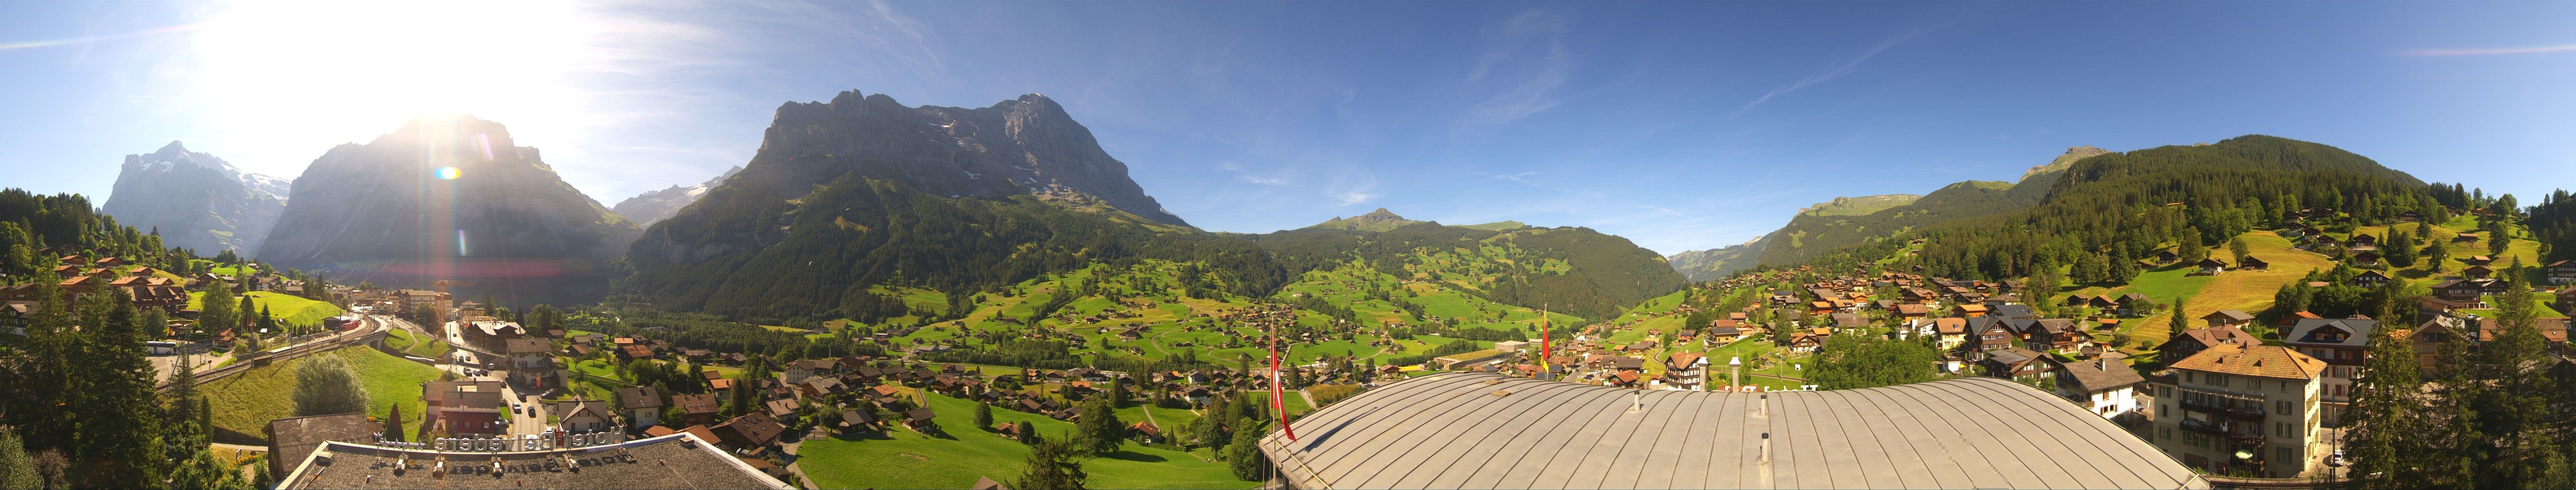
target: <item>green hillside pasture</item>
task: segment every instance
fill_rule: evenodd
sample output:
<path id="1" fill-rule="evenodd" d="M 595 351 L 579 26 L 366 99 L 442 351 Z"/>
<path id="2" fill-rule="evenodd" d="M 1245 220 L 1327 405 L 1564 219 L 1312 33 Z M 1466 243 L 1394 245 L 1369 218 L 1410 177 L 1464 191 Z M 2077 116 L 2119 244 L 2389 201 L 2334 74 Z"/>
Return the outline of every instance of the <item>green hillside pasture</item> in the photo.
<path id="1" fill-rule="evenodd" d="M 254 298 L 255 304 L 267 308 L 273 317 L 283 321 L 299 325 L 318 325 L 326 318 L 344 315 L 345 311 L 340 308 L 325 302 L 307 299 L 277 292 L 262 292 L 249 292 L 246 295 Z"/>
<path id="2" fill-rule="evenodd" d="M 291 394 L 296 383 L 294 368 L 310 356 L 257 368 L 202 385 L 200 389 L 207 394 L 213 406 L 217 442 L 252 445 L 266 445 L 263 429 L 270 420 L 293 416 L 294 405 Z M 400 406 L 404 416 L 406 435 L 418 427 L 423 408 L 420 383 L 437 379 L 438 371 L 428 366 L 391 356 L 366 346 L 351 346 L 313 355 L 340 356 L 354 365 L 361 375 L 372 403 L 369 415 L 383 418 L 394 406 Z"/>
<path id="3" fill-rule="evenodd" d="M 1144 404 L 1131 403 L 1127 406 L 1119 408 L 1116 412 L 1121 421 L 1130 424 L 1147 419 L 1146 414 L 1149 410 L 1152 414 L 1152 419 L 1166 435 L 1181 430 L 1201 415 L 1186 409 L 1166 408 Z"/>
<path id="4" fill-rule="evenodd" d="M 971 426 L 973 403 L 933 393 L 930 404 L 947 436 L 936 437 L 898 428 L 883 437 L 856 439 L 836 438 L 803 442 L 799 451 L 806 474 L 823 488 L 966 488 L 980 476 L 1003 482 L 1018 475 L 1025 466 L 1028 450 L 1024 445 Z M 1185 453 L 1144 447 L 1130 442 L 1121 451 L 1082 462 L 1089 488 L 1251 488 L 1257 483 L 1234 479 L 1227 464 L 1203 461 Z M 1033 422 L 1041 434 L 1052 439 L 1069 437 L 1072 423 L 1010 410 L 994 409 L 995 424 Z"/>
<path id="5" fill-rule="evenodd" d="M 2239 236 L 2245 240 L 2252 255 L 2272 265 L 2265 271 L 2231 270 L 2215 276 L 2193 276 L 2194 268 L 2184 265 L 2157 268 L 2142 274 L 2127 286 L 2115 288 L 2088 287 L 2070 293 L 2122 295 L 2132 293 L 2145 294 L 2162 304 L 2170 305 L 2177 298 L 2188 297 L 2185 314 L 2195 329 L 2206 325 L 2197 318 L 2216 311 L 2232 309 L 2254 313 L 2270 307 L 2272 297 L 2282 285 L 2297 281 L 2313 270 L 2333 267 L 2333 262 L 2321 255 L 2292 248 L 2289 241 L 2270 231 L 2258 231 Z M 2152 317 L 2123 321 L 2134 343 L 2122 348 L 2144 348 L 2144 342 L 2160 341 L 2169 335 L 2171 317 L 2169 312 Z M 2228 257 L 2229 252 L 2222 248 L 2212 251 L 2212 257 Z M 2051 302 L 2061 301 L 2066 295 L 2052 296 Z M 2266 327 L 2257 326 L 2254 330 L 2259 331 Z"/>
<path id="6" fill-rule="evenodd" d="M 425 336 L 416 336 L 404 329 L 389 329 L 386 345 L 391 348 L 415 356 L 432 359 L 442 359 L 453 351 L 452 347 L 447 344 Z"/>

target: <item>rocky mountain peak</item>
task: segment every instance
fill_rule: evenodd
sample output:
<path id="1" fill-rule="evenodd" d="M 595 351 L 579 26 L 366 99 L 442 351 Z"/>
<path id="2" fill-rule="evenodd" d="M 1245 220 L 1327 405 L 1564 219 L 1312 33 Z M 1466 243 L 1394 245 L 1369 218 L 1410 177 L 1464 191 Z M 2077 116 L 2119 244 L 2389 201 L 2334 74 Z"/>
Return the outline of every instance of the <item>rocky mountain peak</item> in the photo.
<path id="1" fill-rule="evenodd" d="M 257 257 L 283 266 L 335 271 L 388 284 L 418 285 L 433 279 L 460 279 L 479 282 L 488 290 L 561 292 L 559 298 L 583 296 L 580 286 L 554 284 L 597 269 L 594 260 L 617 255 L 641 230 L 563 181 L 541 158 L 537 148 L 516 146 L 505 125 L 461 114 L 419 117 L 365 144 L 341 144 L 314 160 L 297 181 L 295 195 L 262 246 Z"/>
<path id="2" fill-rule="evenodd" d="M 225 249 L 254 252 L 283 208 L 292 181 L 264 175 L 242 172 L 222 159 L 206 153 L 188 151 L 182 142 L 175 140 L 151 153 L 126 155 L 117 180 L 102 211 L 117 217 L 122 223 L 161 231 L 167 245 L 193 248 L 209 255 Z"/>
<path id="3" fill-rule="evenodd" d="M 980 109 L 933 106 L 906 107 L 887 95 L 845 91 L 826 102 L 789 102 L 779 108 L 760 149 L 742 171 L 742 184 L 762 187 L 783 198 L 799 196 L 848 172 L 897 181 L 932 194 L 965 197 L 992 197 L 1034 193 L 1061 188 L 1093 195 L 1124 211 L 1165 223 L 1187 224 L 1165 210 L 1128 177 L 1126 165 L 1105 153 L 1089 130 L 1071 118 L 1059 104 L 1041 95 L 1029 94 Z"/>
<path id="4" fill-rule="evenodd" d="M 621 201 L 610 209 L 616 213 L 636 222 L 640 226 L 647 226 L 670 217 L 702 197 L 709 191 L 742 171 L 743 166 L 735 166 L 707 181 L 690 186 L 674 185 L 665 189 L 650 191 Z"/>

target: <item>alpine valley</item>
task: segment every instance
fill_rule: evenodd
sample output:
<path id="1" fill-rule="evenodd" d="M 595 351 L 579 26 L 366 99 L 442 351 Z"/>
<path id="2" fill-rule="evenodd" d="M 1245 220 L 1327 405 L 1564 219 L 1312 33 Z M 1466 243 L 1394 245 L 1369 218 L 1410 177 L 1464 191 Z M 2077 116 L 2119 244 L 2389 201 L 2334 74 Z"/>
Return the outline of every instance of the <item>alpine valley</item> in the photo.
<path id="1" fill-rule="evenodd" d="M 275 381 L 309 365 L 364 364 L 367 376 L 342 383 L 387 403 L 355 406 L 349 419 L 432 439 L 472 425 L 419 419 L 454 377 L 505 367 L 524 423 L 609 413 L 619 420 L 709 440 L 816 487 L 966 488 L 1083 445 L 1090 485 L 1125 488 L 1253 488 L 1269 470 L 1260 439 L 1276 426 L 1389 382 L 1450 372 L 1481 372 L 1637 389 L 1710 391 L 1709 361 L 1739 361 L 1744 374 L 1721 389 L 1795 390 L 1863 388 L 1989 375 L 2052 391 L 2084 380 L 2019 374 L 2042 364 L 2124 379 L 2178 364 L 2203 340 L 2277 342 L 2319 322 L 2396 322 L 2442 332 L 2494 317 L 2563 329 L 2576 293 L 2533 291 L 2531 284 L 2576 277 L 2576 204 L 2563 190 L 2530 207 L 2457 184 L 2429 183 L 2334 146 L 2263 135 L 2119 152 L 2079 145 L 2009 181 L 1964 181 L 1917 194 L 1844 197 L 1799 210 L 1781 229 L 1738 245 L 1662 256 L 1621 237 L 1581 227 L 1418 221 L 1384 208 L 1272 233 L 1210 232 L 1169 212 L 1056 101 L 1033 93 L 980 108 L 904 106 L 888 95 L 844 91 L 826 101 L 779 105 L 750 160 L 704 182 L 652 191 L 606 207 L 574 187 L 500 123 L 462 115 L 420 116 L 370 141 L 327 148 L 293 182 L 246 173 L 177 144 L 127 158 L 102 216 L 82 196 L 0 192 L 0 273 L 14 278 L 9 313 L 66 308 L 52 288 L 117 288 L 126 295 L 86 296 L 81 311 L 112 312 L 104 297 L 131 299 L 173 335 L 253 349 L 256 365 L 212 373 L 202 438 L 266 444 L 270 422 L 291 419 Z M 272 345 L 334 342 L 326 322 L 372 340 L 320 354 Z M 14 386 L 11 409 L 72 403 Z M 46 336 L 69 330 L 58 317 L 18 313 Z M 777 440 L 800 440 L 796 455 L 771 452 Z M 1255 366 L 1277 351 L 1282 369 Z"/>

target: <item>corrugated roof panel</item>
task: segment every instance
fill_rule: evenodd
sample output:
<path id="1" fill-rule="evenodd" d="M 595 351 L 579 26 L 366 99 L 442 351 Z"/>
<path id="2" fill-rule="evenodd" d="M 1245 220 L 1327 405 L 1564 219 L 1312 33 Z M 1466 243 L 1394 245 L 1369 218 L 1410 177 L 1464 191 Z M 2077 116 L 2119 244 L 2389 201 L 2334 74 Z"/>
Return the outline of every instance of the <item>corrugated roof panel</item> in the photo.
<path id="1" fill-rule="evenodd" d="M 2106 420 L 2039 390 L 1993 378 L 1960 379 L 1893 387 L 1827 392 L 1723 393 L 1666 391 L 1640 392 L 1619 388 L 1526 380 L 1479 373 L 1453 373 L 1393 383 L 1319 410 L 1295 424 L 1308 438 L 1292 443 L 1275 433 L 1261 443 L 1292 484 L 1306 488 L 2208 488 L 2208 482 Z M 1763 433 L 1771 433 L 1771 463 L 1762 464 Z M 1631 413 L 1632 399 L 1645 402 L 1645 410 Z M 1510 396 L 1491 396 L 1497 390 L 1512 390 Z"/>

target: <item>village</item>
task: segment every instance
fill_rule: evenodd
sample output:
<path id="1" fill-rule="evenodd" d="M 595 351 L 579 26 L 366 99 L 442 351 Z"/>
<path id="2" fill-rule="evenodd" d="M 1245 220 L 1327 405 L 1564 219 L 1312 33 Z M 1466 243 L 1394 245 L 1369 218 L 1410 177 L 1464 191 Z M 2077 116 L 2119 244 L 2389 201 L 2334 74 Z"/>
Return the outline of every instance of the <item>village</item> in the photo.
<path id="1" fill-rule="evenodd" d="M 2366 231 L 2331 231 L 2301 220 L 2265 233 L 2284 244 L 2258 253 L 2164 248 L 2135 265 L 2179 278 L 2285 278 L 2284 292 L 2422 285 L 2405 323 L 2298 310 L 2182 309 L 2179 298 L 2093 288 L 2036 289 L 2028 280 L 1956 280 L 1878 266 L 1830 272 L 1814 265 L 1765 270 L 1691 286 L 1602 322 L 1558 327 L 1544 310 L 1489 328 L 1468 328 L 1355 282 L 1309 284 L 1283 299 L 1325 294 L 1371 315 L 1418 315 L 1421 325 L 1393 318 L 1359 324 L 1287 303 L 1160 296 L 1116 298 L 1102 306 L 1048 310 L 1046 315 L 865 328 L 854 323 L 811 334 L 864 345 L 866 353 L 822 356 L 722 346 L 660 325 L 595 333 L 548 306 L 515 309 L 459 299 L 442 280 L 427 290 L 335 285 L 247 262 L 182 276 L 114 257 L 60 256 L 51 282 L 0 286 L 0 326 L 21 327 L 40 314 L 44 290 L 77 302 L 111 290 L 172 321 L 149 346 L 166 391 L 184 362 L 202 385 L 343 349 L 365 349 L 436 374 L 409 385 L 388 410 L 268 418 L 244 453 L 262 456 L 265 474 L 294 489 L 352 486 L 351 461 L 392 472 L 354 476 L 358 485 L 460 473 L 588 486 L 631 485 L 643 454 L 664 466 L 677 459 L 710 482 L 771 488 L 853 486 L 853 462 L 955 442 L 1018 444 L 1074 433 L 1140 454 L 1194 459 L 1200 467 L 1149 467 L 1225 486 L 1243 485 L 1220 460 L 1252 457 L 1238 433 L 1261 434 L 1275 378 L 1285 422 L 1386 383 L 1444 373 L 1478 373 L 1637 390 L 1761 392 L 1831 390 L 1812 378 L 1838 341 L 1899 342 L 1929 350 L 1934 378 L 1993 377 L 2022 383 L 2102 418 L 2204 473 L 2281 478 L 2333 475 L 2347 464 L 2340 432 L 2368 351 L 2386 341 L 2412 351 L 2425 375 L 2440 371 L 2445 342 L 2492 342 L 2500 331 L 2492 302 L 2509 293 L 2513 277 L 2537 278 L 2548 308 L 2576 312 L 2576 260 L 2518 269 L 2486 254 L 2457 257 L 2458 269 L 2436 274 L 2383 261 L 2383 238 Z M 1019 341 L 1059 343 L 1092 358 L 1060 357 L 1054 369 L 969 360 Z M 2573 370 L 2564 315 L 2534 319 L 2564 369 Z M 200 297 L 217 293 L 254 309 L 217 322 Z M 1067 279 L 1015 287 L 1020 295 L 1068 293 Z M 2300 276 L 2270 275 L 2277 262 L 2321 266 Z M 1000 472 L 949 469 L 989 489 Z M 1284 358 L 1278 373 L 1248 354 L 1270 349 Z M 2488 240 L 2475 232 L 2445 237 L 2466 248 Z M 1441 332 L 1479 332 L 1477 340 L 1439 337 Z M 1396 279 L 1395 287 L 1433 287 L 1426 281 Z M 1112 355 L 1148 359 L 1137 363 L 1104 363 Z M 1139 276 L 1115 276 L 1106 283 L 1121 288 Z M 2332 209 L 2301 213 L 2330 221 Z"/>

